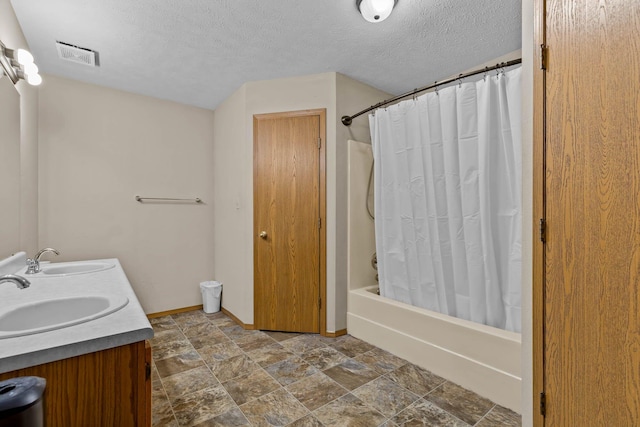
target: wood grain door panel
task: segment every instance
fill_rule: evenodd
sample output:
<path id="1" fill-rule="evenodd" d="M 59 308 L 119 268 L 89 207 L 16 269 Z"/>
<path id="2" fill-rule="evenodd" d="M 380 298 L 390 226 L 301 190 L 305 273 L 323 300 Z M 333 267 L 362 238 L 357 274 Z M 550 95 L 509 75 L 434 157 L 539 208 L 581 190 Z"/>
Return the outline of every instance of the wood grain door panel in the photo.
<path id="1" fill-rule="evenodd" d="M 584 1 L 547 0 L 546 39 L 549 47 L 546 77 L 546 136 L 545 207 L 547 228 L 544 258 L 544 385 L 547 406 L 544 424 L 550 426 L 640 426 L 640 295 L 638 291 L 640 271 L 640 38 L 640 3 L 636 0 Z"/>
<path id="2" fill-rule="evenodd" d="M 298 113 L 254 116 L 254 323 L 258 329 L 303 332 L 319 332 L 320 264 L 320 156 L 318 141 L 320 137 L 321 118 L 317 112 L 305 115 Z M 266 233 L 266 237 L 260 237 L 260 233 Z"/>

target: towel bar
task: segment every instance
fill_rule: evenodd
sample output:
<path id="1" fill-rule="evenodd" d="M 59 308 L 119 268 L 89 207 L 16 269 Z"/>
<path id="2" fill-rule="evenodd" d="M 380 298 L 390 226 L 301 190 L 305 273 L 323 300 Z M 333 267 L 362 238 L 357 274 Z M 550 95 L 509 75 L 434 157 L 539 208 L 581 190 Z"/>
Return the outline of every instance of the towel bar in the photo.
<path id="1" fill-rule="evenodd" d="M 188 201 L 196 203 L 202 203 L 202 200 L 199 198 L 161 198 L 147 197 L 135 196 L 135 200 L 142 203 L 145 200 L 166 201 Z"/>

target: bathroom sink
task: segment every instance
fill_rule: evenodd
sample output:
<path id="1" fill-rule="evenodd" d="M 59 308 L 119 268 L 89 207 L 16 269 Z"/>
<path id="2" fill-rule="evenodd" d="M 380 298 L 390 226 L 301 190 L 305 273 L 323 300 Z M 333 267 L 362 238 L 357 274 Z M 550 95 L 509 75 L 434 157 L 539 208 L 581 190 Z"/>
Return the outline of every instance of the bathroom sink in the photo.
<path id="1" fill-rule="evenodd" d="M 56 277 L 81 274 L 93 273 L 109 269 L 114 267 L 113 263 L 94 261 L 85 261 L 81 262 L 70 262 L 42 264 L 40 266 L 41 272 L 27 276 L 28 277 Z"/>
<path id="2" fill-rule="evenodd" d="M 112 295 L 89 295 L 85 296 L 76 296 L 33 302 L 12 307 L 0 309 L 0 339 L 28 335 L 67 327 L 90 321 L 105 316 L 121 309 L 128 304 L 128 298 L 124 296 Z"/>

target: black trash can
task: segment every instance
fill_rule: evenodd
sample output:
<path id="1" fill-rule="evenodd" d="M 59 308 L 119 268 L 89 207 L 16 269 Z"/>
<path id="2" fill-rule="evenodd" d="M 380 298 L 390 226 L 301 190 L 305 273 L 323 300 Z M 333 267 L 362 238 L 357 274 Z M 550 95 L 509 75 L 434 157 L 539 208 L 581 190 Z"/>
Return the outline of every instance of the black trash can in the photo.
<path id="1" fill-rule="evenodd" d="M 46 380 L 39 377 L 17 377 L 12 379 L 0 382 L 0 427 L 44 427 L 44 419 L 42 398 L 46 385 Z"/>

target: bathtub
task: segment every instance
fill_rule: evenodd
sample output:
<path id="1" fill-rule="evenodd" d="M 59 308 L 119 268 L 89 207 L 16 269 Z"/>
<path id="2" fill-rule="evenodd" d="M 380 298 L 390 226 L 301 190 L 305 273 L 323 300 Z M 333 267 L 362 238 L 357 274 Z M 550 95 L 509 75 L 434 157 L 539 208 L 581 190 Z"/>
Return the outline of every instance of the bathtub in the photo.
<path id="1" fill-rule="evenodd" d="M 451 381 L 475 392 L 521 414 L 521 341 L 520 334 L 491 327 L 433 312 L 383 297 L 376 294 L 377 286 L 350 290 L 348 300 L 347 329 L 350 334 L 388 351 Z"/>

